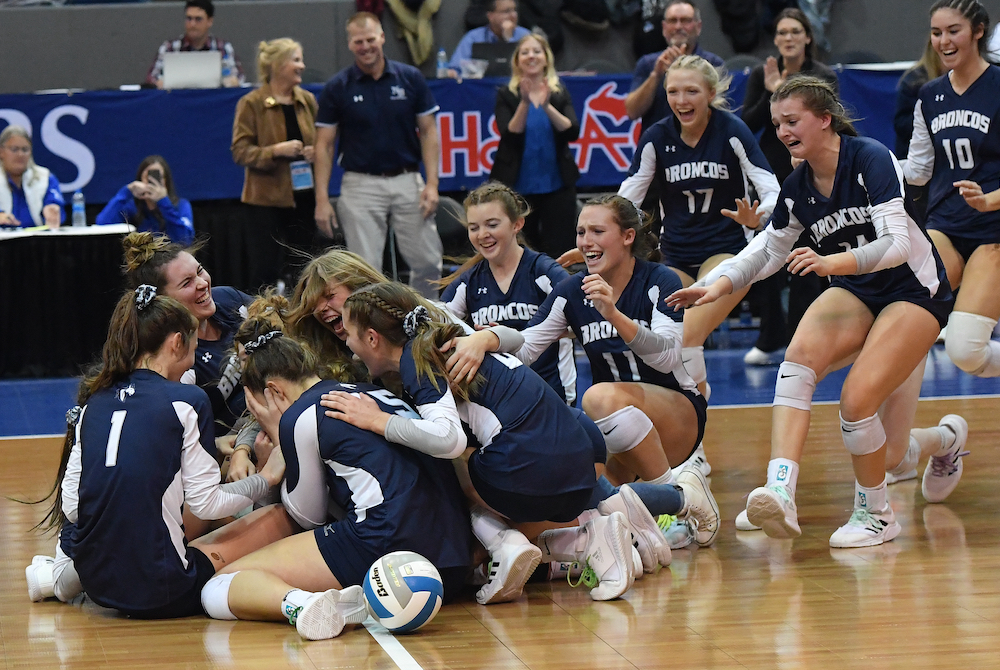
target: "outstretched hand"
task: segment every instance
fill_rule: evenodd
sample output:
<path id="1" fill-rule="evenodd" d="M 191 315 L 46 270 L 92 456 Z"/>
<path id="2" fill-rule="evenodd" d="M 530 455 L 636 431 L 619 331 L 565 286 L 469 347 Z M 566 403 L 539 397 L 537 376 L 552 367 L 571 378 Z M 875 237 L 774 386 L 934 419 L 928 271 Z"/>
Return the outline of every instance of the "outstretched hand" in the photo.
<path id="1" fill-rule="evenodd" d="M 763 219 L 764 213 L 759 210 L 760 204 L 759 200 L 755 200 L 751 204 L 748 198 L 744 198 L 736 199 L 736 210 L 730 210 L 724 209 L 720 210 L 721 214 L 733 220 L 743 226 L 751 230 L 757 230 L 764 224 Z"/>

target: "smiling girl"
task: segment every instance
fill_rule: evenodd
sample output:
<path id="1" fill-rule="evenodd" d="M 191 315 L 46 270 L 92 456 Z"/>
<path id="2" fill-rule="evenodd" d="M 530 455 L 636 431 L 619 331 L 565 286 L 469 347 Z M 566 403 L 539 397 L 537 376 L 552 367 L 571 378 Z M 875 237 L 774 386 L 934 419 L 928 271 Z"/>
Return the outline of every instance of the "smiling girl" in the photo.
<path id="1" fill-rule="evenodd" d="M 570 276 L 548 255 L 524 248 L 517 240 L 530 210 L 526 201 L 509 187 L 496 182 L 489 182 L 470 192 L 464 202 L 469 238 L 477 254 L 441 283 L 447 286 L 440 297 L 450 311 L 470 325 L 484 327 L 495 322 L 522 331 L 554 286 Z M 567 339 L 561 339 L 541 355 L 531 367 L 571 406 L 576 397 L 576 370 L 572 342 Z"/>
<path id="2" fill-rule="evenodd" d="M 954 311 L 949 318 L 945 346 L 951 360 L 962 370 L 980 377 L 1000 376 L 1000 343 L 990 341 L 1000 313 L 1000 294 L 996 290 L 1000 276 L 1000 215 L 990 203 L 1000 182 L 1000 132 L 996 123 L 1000 116 L 1000 69 L 985 60 L 989 18 L 984 6 L 975 0 L 940 0 L 931 7 L 931 42 L 948 74 L 923 85 L 914 112 L 913 136 L 903 170 L 908 182 L 918 185 L 929 184 L 926 226 L 946 268 L 952 286 L 962 288 L 957 297 Z M 988 198 L 983 191 L 994 191 Z"/>

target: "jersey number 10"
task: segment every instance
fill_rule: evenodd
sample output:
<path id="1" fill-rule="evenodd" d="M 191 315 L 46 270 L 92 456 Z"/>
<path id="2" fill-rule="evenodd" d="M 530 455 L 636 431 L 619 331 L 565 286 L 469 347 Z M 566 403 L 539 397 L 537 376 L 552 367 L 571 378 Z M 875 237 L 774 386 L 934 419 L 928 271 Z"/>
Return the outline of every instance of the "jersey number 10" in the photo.
<path id="1" fill-rule="evenodd" d="M 975 165 L 971 145 L 971 141 L 967 138 L 960 138 L 954 141 L 955 154 L 957 154 L 959 168 L 966 170 L 972 169 Z M 950 139 L 943 139 L 942 144 L 949 162 L 950 169 L 955 170 L 955 162 L 952 151 L 952 144 Z"/>

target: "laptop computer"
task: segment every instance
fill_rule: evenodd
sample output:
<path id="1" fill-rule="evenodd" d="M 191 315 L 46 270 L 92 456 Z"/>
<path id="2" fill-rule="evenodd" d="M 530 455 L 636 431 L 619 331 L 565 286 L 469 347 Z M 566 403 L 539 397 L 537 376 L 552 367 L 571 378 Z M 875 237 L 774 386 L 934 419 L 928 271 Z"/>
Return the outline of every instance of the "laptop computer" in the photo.
<path id="1" fill-rule="evenodd" d="M 511 63 L 516 47 L 516 43 L 492 42 L 488 43 L 473 43 L 472 48 L 472 58 L 487 61 L 488 66 L 484 76 L 489 77 L 510 77 L 512 73 L 511 68 Z"/>
<path id="2" fill-rule="evenodd" d="M 163 88 L 170 89 L 217 88 L 221 85 L 222 55 L 220 51 L 165 52 L 163 59 Z"/>

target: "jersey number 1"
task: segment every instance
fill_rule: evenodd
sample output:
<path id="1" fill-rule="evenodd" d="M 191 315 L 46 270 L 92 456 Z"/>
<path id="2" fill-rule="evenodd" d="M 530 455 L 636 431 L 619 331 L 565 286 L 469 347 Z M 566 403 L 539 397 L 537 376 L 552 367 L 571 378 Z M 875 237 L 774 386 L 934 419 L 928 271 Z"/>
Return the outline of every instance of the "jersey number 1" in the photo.
<path id="1" fill-rule="evenodd" d="M 127 414 L 127 410 L 118 410 L 113 412 L 111 419 L 111 428 L 107 444 L 105 466 L 108 467 L 114 467 L 117 462 L 118 451 L 121 434 L 124 422 Z"/>

